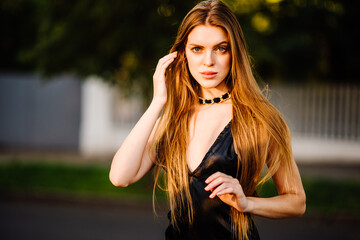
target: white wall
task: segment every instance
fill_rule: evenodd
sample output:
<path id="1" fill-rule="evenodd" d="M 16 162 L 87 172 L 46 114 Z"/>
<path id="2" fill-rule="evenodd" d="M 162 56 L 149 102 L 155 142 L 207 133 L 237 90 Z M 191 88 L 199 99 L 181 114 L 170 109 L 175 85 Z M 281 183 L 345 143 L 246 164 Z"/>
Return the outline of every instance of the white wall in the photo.
<path id="1" fill-rule="evenodd" d="M 80 152 L 86 156 L 92 156 L 108 154 L 112 154 L 116 151 L 130 131 L 131 127 L 125 124 L 121 125 L 115 123 L 113 117 L 113 102 L 115 93 L 115 89 L 97 77 L 92 76 L 85 80 L 82 87 L 82 102 L 81 113 L 80 136 Z"/>

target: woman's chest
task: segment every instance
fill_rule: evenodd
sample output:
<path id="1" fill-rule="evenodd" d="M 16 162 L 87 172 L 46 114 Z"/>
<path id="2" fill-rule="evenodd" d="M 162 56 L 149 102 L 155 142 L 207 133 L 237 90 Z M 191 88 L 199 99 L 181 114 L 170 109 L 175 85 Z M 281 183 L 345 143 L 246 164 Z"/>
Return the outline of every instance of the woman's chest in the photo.
<path id="1" fill-rule="evenodd" d="M 206 109 L 206 110 L 195 113 L 191 119 L 189 125 L 189 144 L 187 150 L 187 161 L 190 172 L 191 171 L 195 170 L 200 164 L 204 159 L 205 156 L 223 132 L 228 125 L 231 120 L 232 116 L 231 108 L 225 108 L 221 109 L 217 108 L 214 108 L 213 111 L 205 111 L 211 109 Z"/>

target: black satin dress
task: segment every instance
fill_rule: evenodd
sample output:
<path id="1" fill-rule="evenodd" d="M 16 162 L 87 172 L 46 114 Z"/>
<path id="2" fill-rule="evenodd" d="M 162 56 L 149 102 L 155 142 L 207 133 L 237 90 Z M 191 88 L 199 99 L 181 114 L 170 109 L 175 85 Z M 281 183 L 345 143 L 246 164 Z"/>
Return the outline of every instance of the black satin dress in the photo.
<path id="1" fill-rule="evenodd" d="M 168 215 L 170 223 L 165 233 L 166 240 L 200 240 L 204 239 L 209 240 L 230 240 L 234 238 L 231 230 L 230 213 L 231 207 L 223 202 L 217 197 L 211 199 L 209 196 L 211 192 L 203 190 L 206 185 L 205 181 L 209 176 L 218 171 L 236 177 L 237 165 L 237 156 L 234 149 L 231 131 L 231 121 L 219 135 L 204 157 L 201 163 L 193 172 L 189 172 L 189 185 L 192 198 L 194 213 L 194 221 L 192 225 L 180 219 L 178 224 L 179 230 L 175 229 L 172 225 L 170 219 L 170 211 Z M 260 239 L 256 227 L 251 219 L 249 235 L 249 240 L 256 240 Z"/>

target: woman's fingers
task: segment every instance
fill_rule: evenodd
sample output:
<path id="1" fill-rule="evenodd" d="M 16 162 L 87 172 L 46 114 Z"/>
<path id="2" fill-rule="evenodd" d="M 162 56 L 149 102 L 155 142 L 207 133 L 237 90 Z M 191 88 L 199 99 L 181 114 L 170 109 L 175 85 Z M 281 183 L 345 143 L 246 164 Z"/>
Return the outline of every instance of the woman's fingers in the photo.
<path id="1" fill-rule="evenodd" d="M 208 184 L 205 188 L 206 191 L 208 191 L 214 188 L 218 185 L 225 182 L 230 182 L 236 184 L 238 183 L 238 180 L 234 178 L 233 177 L 220 172 L 216 172 L 206 179 L 205 182 L 206 183 Z"/>
<path id="2" fill-rule="evenodd" d="M 218 194 L 215 195 L 219 195 L 218 196 L 220 195 L 229 194 L 235 194 L 234 189 L 230 187 L 226 188 L 224 188 L 224 189 L 216 193 Z"/>
<path id="3" fill-rule="evenodd" d="M 208 184 L 209 183 L 215 179 L 223 175 L 227 175 L 220 172 L 217 172 L 213 174 L 206 179 L 205 182 L 206 183 Z"/>
<path id="4" fill-rule="evenodd" d="M 228 182 L 232 180 L 228 177 L 224 176 L 220 176 L 214 179 L 210 182 L 209 183 L 205 188 L 206 191 L 212 190 L 212 189 L 221 184 L 225 182 Z"/>
<path id="5" fill-rule="evenodd" d="M 240 194 L 242 190 L 241 186 L 239 182 L 236 178 L 233 178 L 233 177 L 220 172 L 216 172 L 207 179 L 204 181 L 209 184 L 205 187 L 206 192 L 207 191 L 211 190 L 213 192 L 210 194 L 210 198 L 212 198 L 216 196 L 217 195 L 221 195 L 229 193 L 236 194 Z"/>
<path id="6" fill-rule="evenodd" d="M 245 194 L 244 193 L 242 188 L 238 179 L 234 178 L 231 176 L 220 172 L 216 172 L 206 179 L 205 183 L 209 184 L 205 187 L 206 192 L 210 190 L 213 192 L 209 196 L 210 198 L 214 198 L 218 196 L 220 200 L 229 205 L 234 207 L 240 211 L 244 211 L 248 209 L 249 203 Z"/>
<path id="7" fill-rule="evenodd" d="M 173 52 L 165 56 L 159 60 L 155 71 L 153 76 L 154 88 L 154 98 L 162 99 L 164 100 L 161 100 L 165 102 L 167 98 L 167 94 L 165 82 L 165 73 L 167 68 L 174 60 L 177 56 L 177 52 Z"/>
<path id="8" fill-rule="evenodd" d="M 230 184 L 224 183 L 220 185 L 214 189 L 212 193 L 211 193 L 209 197 L 212 198 L 214 198 L 216 196 L 226 194 L 230 194 L 234 193 L 235 195 L 234 191 L 234 188 Z"/>
<path id="9" fill-rule="evenodd" d="M 168 66 L 173 62 L 177 55 L 177 52 L 173 52 L 165 56 L 159 60 L 156 68 L 154 76 L 155 75 L 161 74 L 164 73 L 165 75 L 165 71 Z"/>

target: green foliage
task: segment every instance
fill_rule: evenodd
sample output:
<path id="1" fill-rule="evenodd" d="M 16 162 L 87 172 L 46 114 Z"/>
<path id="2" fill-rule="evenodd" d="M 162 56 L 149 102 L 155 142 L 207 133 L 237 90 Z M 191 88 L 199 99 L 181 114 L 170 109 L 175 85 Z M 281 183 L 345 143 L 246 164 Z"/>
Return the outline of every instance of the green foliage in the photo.
<path id="1" fill-rule="evenodd" d="M 259 187 L 258 186 L 257 192 L 260 197 L 269 198 L 267 197 L 272 197 L 277 195 L 277 191 L 274 183 L 272 179 L 266 181 L 263 186 Z"/>
<path id="2" fill-rule="evenodd" d="M 29 22 L 31 39 L 28 44 L 19 43 L 20 48 L 10 54 L 21 64 L 31 64 L 45 76 L 49 76 L 64 72 L 72 72 L 81 76 L 96 75 L 102 76 L 108 81 L 119 84 L 123 87 L 133 87 L 140 86 L 145 93 L 149 93 L 152 85 L 151 79 L 157 60 L 168 52 L 176 34 L 177 26 L 188 10 L 194 5 L 194 1 L 172 1 L 162 0 L 148 1 L 144 0 L 130 1 L 119 1 L 101 0 L 97 1 L 83 0 L 77 0 L 72 2 L 57 0 L 53 1 L 35 0 L 20 0 L 15 3 L 11 0 L 6 0 L 1 4 L 0 13 L 14 12 L 3 17 L 6 27 L 16 18 L 23 17 L 22 22 Z M 9 26 L 5 35 L 11 40 L 26 26 L 20 24 L 14 29 Z M 26 15 L 17 15 L 29 5 L 32 11 Z M 14 5 L 16 9 L 12 9 L 8 5 Z"/>
<path id="3" fill-rule="evenodd" d="M 324 179 L 319 179 L 315 181 L 310 179 L 304 179 L 304 184 L 307 196 L 307 204 L 311 206 L 310 211 L 318 212 L 337 213 L 339 214 L 344 213 L 359 215 L 360 213 L 360 183 L 357 181 L 337 181 L 333 180 L 331 181 Z"/>
<path id="4" fill-rule="evenodd" d="M 275 80 L 304 82 L 327 81 L 355 82 L 359 73 L 358 66 L 360 62 L 357 58 L 360 49 L 354 40 L 359 33 L 359 29 L 354 27 L 357 17 L 356 9 L 359 9 L 360 1 L 325 0 L 225 0 L 238 15 L 246 36 L 250 51 L 255 61 L 255 66 L 261 76 L 267 80 L 271 79 Z"/>
<path id="5" fill-rule="evenodd" d="M 27 0 L 20 0 L 16 1 L 8 0 L 1 0 L 0 5 L 0 70 L 32 70 L 35 66 L 34 62 L 25 62 L 20 60 L 19 55 L 21 52 L 33 47 L 37 40 L 37 25 L 36 10 L 37 6 L 31 1 Z"/>
<path id="6" fill-rule="evenodd" d="M 37 69 L 46 76 L 66 72 L 71 72 L 84 76 L 95 74 L 123 87 L 137 87 L 149 95 L 152 84 L 151 78 L 158 59 L 168 52 L 174 40 L 178 26 L 185 15 L 198 1 L 190 0 L 177 1 L 173 0 L 136 1 L 124 0 L 119 1 L 101 0 L 96 1 L 78 0 L 71 2 L 60 0 L 49 1 L 41 0 L 3 0 L 0 4 L 0 18 L 2 34 L 0 45 L 1 70 L 22 70 Z M 267 81 L 313 81 L 317 80 L 336 81 L 356 81 L 359 72 L 357 55 L 359 47 L 355 40 L 360 28 L 353 27 L 357 19 L 357 11 L 360 1 L 320 0 L 224 0 L 236 13 L 244 31 L 255 68 L 261 77 Z"/>
<path id="7" fill-rule="evenodd" d="M 41 163 L 18 163 L 13 163 L 0 165 L 0 192 L 20 192 L 24 194 L 61 194 L 77 196 L 79 195 L 86 196 L 121 197 L 151 200 L 153 182 L 151 174 L 146 175 L 142 180 L 126 188 L 117 188 L 113 186 L 109 180 L 109 168 L 104 166 L 88 166 Z M 159 199 L 164 198 L 162 194 Z"/>
<path id="8" fill-rule="evenodd" d="M 116 197 L 150 201 L 152 197 L 153 183 L 153 176 L 148 174 L 138 182 L 126 188 L 117 188 L 112 185 L 108 178 L 109 167 L 103 166 L 67 165 L 63 164 L 10 162 L 12 163 L 0 164 L 0 193 L 5 194 L 11 192 L 20 192 L 24 194 L 57 194 L 77 196 L 94 196 L 102 198 Z M 332 214 L 345 214 L 360 215 L 360 181 L 338 181 L 323 179 L 304 179 L 303 182 L 307 198 L 307 212 L 313 213 Z M 269 179 L 259 191 L 260 197 L 271 197 L 276 196 L 277 192 L 273 181 Z M 162 191 L 158 190 L 156 194 L 156 200 L 165 201 L 166 197 L 166 193 Z"/>

